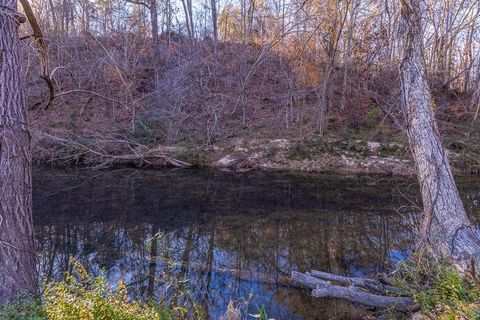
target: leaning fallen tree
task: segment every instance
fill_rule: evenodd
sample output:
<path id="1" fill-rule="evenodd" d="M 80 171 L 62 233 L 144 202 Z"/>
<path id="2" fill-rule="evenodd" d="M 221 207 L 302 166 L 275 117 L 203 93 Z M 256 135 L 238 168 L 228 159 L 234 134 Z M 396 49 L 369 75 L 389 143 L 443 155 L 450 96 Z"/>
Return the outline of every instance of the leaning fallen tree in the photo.
<path id="1" fill-rule="evenodd" d="M 305 288 L 312 289 L 312 296 L 319 298 L 327 297 L 338 298 L 372 307 L 384 309 L 396 309 L 394 310 L 409 312 L 418 310 L 419 306 L 412 297 L 407 297 L 401 296 L 401 292 L 395 287 L 380 279 L 372 279 L 352 277 L 346 277 L 320 271 L 312 270 L 311 272 L 303 273 L 292 271 L 291 281 L 298 286 Z"/>

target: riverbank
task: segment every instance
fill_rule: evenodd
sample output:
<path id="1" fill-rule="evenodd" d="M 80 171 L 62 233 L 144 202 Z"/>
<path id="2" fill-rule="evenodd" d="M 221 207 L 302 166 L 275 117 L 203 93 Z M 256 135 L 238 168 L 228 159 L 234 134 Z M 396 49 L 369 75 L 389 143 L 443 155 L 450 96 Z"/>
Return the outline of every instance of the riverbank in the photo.
<path id="1" fill-rule="evenodd" d="M 162 145 L 143 142 L 124 135 L 100 135 L 59 137 L 41 132 L 35 132 L 33 142 L 33 159 L 35 164 L 49 164 L 57 166 L 68 165 L 86 166 L 95 169 L 100 169 L 115 166 L 128 166 L 157 168 L 170 166 L 177 167 L 213 167 L 226 170 L 247 171 L 252 169 L 313 172 L 327 172 L 345 174 L 378 174 L 402 176 L 414 175 L 414 166 L 406 143 L 398 142 L 384 142 L 339 138 L 330 138 L 315 136 L 305 139 L 238 138 L 226 140 L 214 145 L 205 145 L 185 142 L 172 145 Z M 461 142 L 456 141 L 447 143 L 448 157 L 456 174 L 478 174 L 480 166 L 480 158 L 477 150 Z"/>

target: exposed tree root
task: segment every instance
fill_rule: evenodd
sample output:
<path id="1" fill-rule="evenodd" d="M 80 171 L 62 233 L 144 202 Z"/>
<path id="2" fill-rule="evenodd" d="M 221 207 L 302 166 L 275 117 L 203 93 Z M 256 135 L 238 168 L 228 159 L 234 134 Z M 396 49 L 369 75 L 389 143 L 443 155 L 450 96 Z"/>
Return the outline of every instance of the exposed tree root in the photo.
<path id="1" fill-rule="evenodd" d="M 415 303 L 412 297 L 393 296 L 388 294 L 399 294 L 398 288 L 392 286 L 384 283 L 379 280 L 363 278 L 351 278 L 314 270 L 306 273 L 293 272 L 290 279 L 295 284 L 304 287 L 312 289 L 312 296 L 319 298 L 324 297 L 329 297 L 341 299 L 373 307 L 384 309 L 392 309 L 407 312 L 412 312 L 419 309 L 419 305 Z"/>

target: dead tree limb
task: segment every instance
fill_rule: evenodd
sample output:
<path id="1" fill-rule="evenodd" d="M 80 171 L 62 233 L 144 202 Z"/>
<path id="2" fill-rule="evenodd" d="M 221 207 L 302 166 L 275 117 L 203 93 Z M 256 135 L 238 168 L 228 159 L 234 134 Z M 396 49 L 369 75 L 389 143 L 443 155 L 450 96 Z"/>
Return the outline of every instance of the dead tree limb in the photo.
<path id="1" fill-rule="evenodd" d="M 40 77 L 42 79 L 46 82 L 49 92 L 49 98 L 47 103 L 44 109 L 46 109 L 50 106 L 53 101 L 55 97 L 55 90 L 53 82 L 51 77 L 50 68 L 48 57 L 47 47 L 42 30 L 36 18 L 34 13 L 28 0 L 19 0 L 22 6 L 25 13 L 27 19 L 32 29 L 33 33 L 31 36 L 34 40 L 38 49 L 39 57 L 42 70 Z"/>
<path id="2" fill-rule="evenodd" d="M 172 157 L 172 152 L 161 148 L 150 148 L 124 137 L 107 137 L 101 134 L 89 137 L 91 142 L 79 141 L 78 137 L 59 137 L 40 131 L 34 131 L 37 136 L 49 141 L 49 148 L 40 151 L 41 147 L 37 146 L 37 150 L 51 161 L 70 163 L 77 163 L 81 158 L 84 164 L 91 165 L 93 169 L 103 169 L 115 164 L 119 165 L 126 164 L 137 163 L 149 165 L 155 165 L 159 159 L 162 165 L 170 165 L 176 167 L 191 167 L 190 163 Z"/>
<path id="3" fill-rule="evenodd" d="M 315 270 L 313 270 L 307 274 L 325 281 L 329 281 L 338 283 L 342 285 L 351 285 L 362 288 L 382 294 L 390 294 L 394 293 L 397 294 L 401 291 L 396 287 L 382 283 L 380 281 L 373 279 L 357 277 L 347 277 L 329 273 Z"/>
<path id="4" fill-rule="evenodd" d="M 290 280 L 295 284 L 307 288 L 312 289 L 312 296 L 318 298 L 325 297 L 329 297 L 341 299 L 381 309 L 393 309 L 406 312 L 411 312 L 419 309 L 419 305 L 414 302 L 413 298 L 409 297 L 392 296 L 375 294 L 364 290 L 365 283 L 370 283 L 370 279 L 358 280 L 361 278 L 351 278 L 339 276 L 318 271 L 314 271 L 315 274 L 324 278 L 329 278 L 336 282 L 349 285 L 348 287 L 334 284 L 312 275 L 312 273 L 302 273 L 293 271 Z M 355 282 L 360 285 L 355 285 Z"/>

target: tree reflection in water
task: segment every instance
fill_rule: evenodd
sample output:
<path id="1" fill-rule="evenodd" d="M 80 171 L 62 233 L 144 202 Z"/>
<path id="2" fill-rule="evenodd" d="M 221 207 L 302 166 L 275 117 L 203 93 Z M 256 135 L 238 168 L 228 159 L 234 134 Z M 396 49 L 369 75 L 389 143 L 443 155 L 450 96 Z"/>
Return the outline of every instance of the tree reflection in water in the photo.
<path id="1" fill-rule="evenodd" d="M 329 175 L 252 172 L 240 174 L 206 170 L 176 170 L 154 171 L 127 169 L 105 172 L 69 171 L 37 169 L 34 175 L 34 221 L 40 259 L 40 272 L 46 279 L 57 279 L 72 268 L 68 257 L 75 257 L 92 273 L 97 274 L 103 271 L 113 285 L 121 278 L 128 284 L 132 295 L 145 298 L 168 295 L 166 279 L 184 279 L 211 319 L 217 319 L 225 310 L 229 300 L 247 299 L 251 292 L 250 308 L 253 313 L 263 304 L 271 317 L 278 319 L 337 319 L 361 317 L 361 312 L 340 301 L 311 299 L 308 294 L 288 285 L 288 275 L 293 270 L 318 269 L 351 275 L 357 275 L 386 271 L 396 262 L 406 256 L 414 240 L 408 221 L 416 216 L 415 209 L 403 206 L 410 204 L 403 194 L 416 194 L 416 189 L 407 187 L 413 182 L 400 179 L 372 177 L 343 178 Z M 467 179 L 460 186 L 471 215 L 475 218 L 480 197 L 475 179 Z"/>

